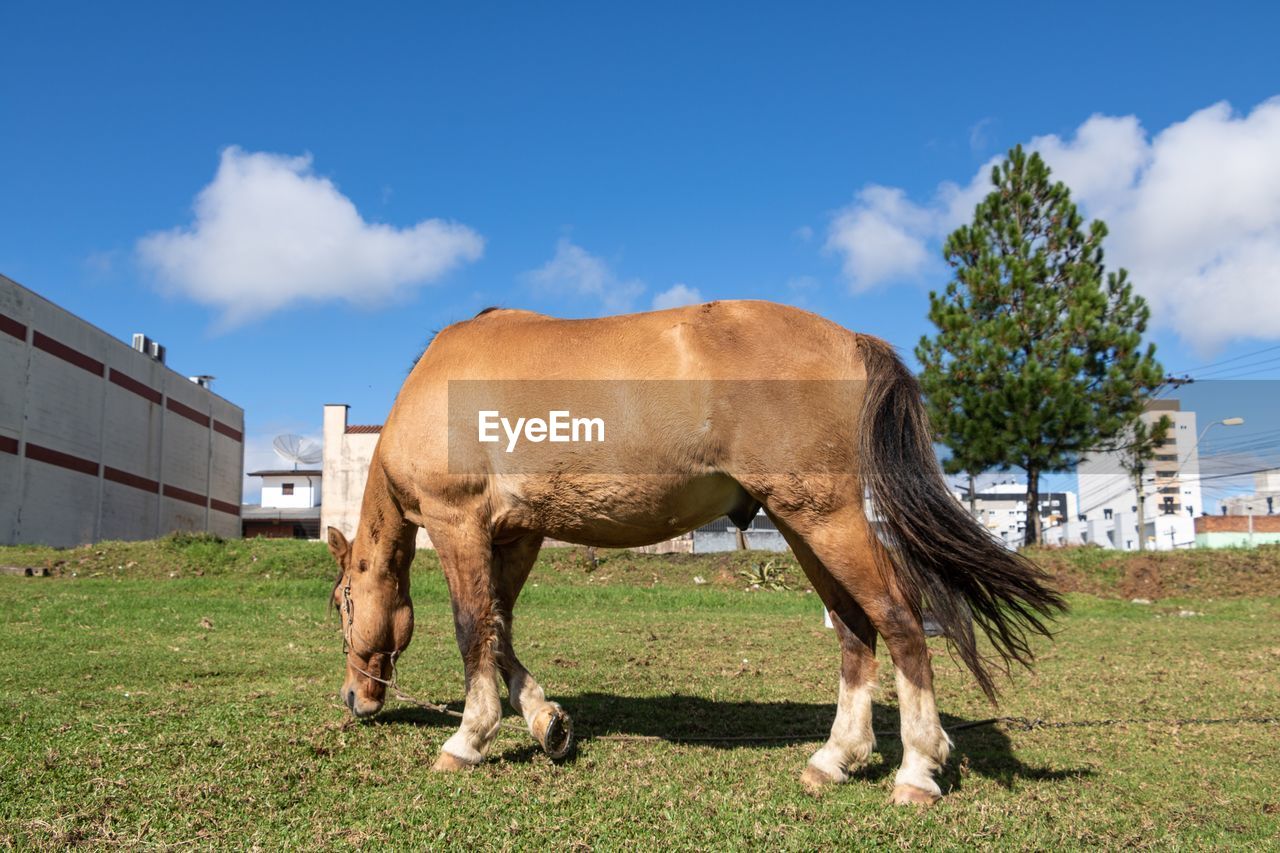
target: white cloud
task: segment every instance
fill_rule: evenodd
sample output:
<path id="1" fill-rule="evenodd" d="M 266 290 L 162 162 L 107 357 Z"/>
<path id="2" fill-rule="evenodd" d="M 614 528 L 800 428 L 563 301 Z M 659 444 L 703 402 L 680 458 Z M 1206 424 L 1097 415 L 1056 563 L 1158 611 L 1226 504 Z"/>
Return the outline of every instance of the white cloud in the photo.
<path id="1" fill-rule="evenodd" d="M 1031 140 L 1027 147 L 1040 153 L 1053 172 L 1053 178 L 1066 183 L 1075 199 L 1085 205 L 1094 216 L 1131 195 L 1136 180 L 1151 161 L 1151 153 L 1145 132 L 1135 116 L 1113 117 L 1093 115 L 1076 130 L 1073 138 L 1065 140 L 1055 135 L 1040 136 Z M 986 179 L 992 167 L 1002 156 L 992 160 L 982 174 Z M 983 193 L 990 191 L 989 182 L 984 182 Z"/>
<path id="2" fill-rule="evenodd" d="M 137 242 L 137 255 L 167 289 L 219 309 L 223 327 L 238 325 L 301 301 L 343 300 L 362 305 L 381 305 L 417 285 L 437 279 L 459 264 L 480 258 L 485 241 L 473 230 L 461 224 L 431 218 L 405 228 L 368 222 L 330 180 L 313 174 L 310 156 L 291 157 L 231 148 L 224 150 L 214 180 L 200 191 L 194 202 L 194 220 L 190 225 L 148 235 Z"/>
<path id="3" fill-rule="evenodd" d="M 994 119 L 990 117 L 984 117 L 969 128 L 969 147 L 974 152 L 980 152 L 988 148 L 991 142 L 991 129 L 994 123 Z"/>
<path id="4" fill-rule="evenodd" d="M 1280 339 L 1280 156 L 1280 98 L 1272 98 L 1245 115 L 1235 114 L 1227 103 L 1214 104 L 1150 136 L 1135 117 L 1092 116 L 1067 138 L 1050 135 L 1033 138 L 1027 147 L 1040 151 L 1057 178 L 1067 183 L 1086 215 L 1107 221 L 1111 235 L 1107 243 L 1109 265 L 1129 268 L 1136 288 L 1150 301 L 1155 322 L 1170 327 L 1203 352 L 1234 338 Z M 998 157 L 983 165 L 967 185 L 941 184 L 928 202 L 915 203 L 900 189 L 877 186 L 865 187 L 850 206 L 834 214 L 828 230 L 826 247 L 841 256 L 844 275 L 854 292 L 943 272 L 938 246 L 948 232 L 971 217 L 974 206 L 988 190 L 990 172 Z"/>
<path id="5" fill-rule="evenodd" d="M 566 238 L 560 238 L 554 257 L 540 268 L 526 274 L 527 279 L 544 291 L 560 295 L 571 295 L 598 299 L 607 310 L 624 311 L 630 308 L 646 287 L 639 279 L 621 280 L 602 259 L 589 253 Z"/>
<path id="6" fill-rule="evenodd" d="M 689 287 L 682 283 L 678 283 L 667 290 L 655 295 L 652 302 L 653 310 L 659 310 L 673 308 L 700 303 L 703 299 L 698 289 Z"/>
<path id="7" fill-rule="evenodd" d="M 936 228 L 937 212 L 911 202 L 902 189 L 871 185 L 860 191 L 854 204 L 837 213 L 829 228 L 825 249 L 842 255 L 842 270 L 854 292 L 864 292 L 888 281 L 919 277 L 926 268 L 929 258 L 925 240 Z"/>

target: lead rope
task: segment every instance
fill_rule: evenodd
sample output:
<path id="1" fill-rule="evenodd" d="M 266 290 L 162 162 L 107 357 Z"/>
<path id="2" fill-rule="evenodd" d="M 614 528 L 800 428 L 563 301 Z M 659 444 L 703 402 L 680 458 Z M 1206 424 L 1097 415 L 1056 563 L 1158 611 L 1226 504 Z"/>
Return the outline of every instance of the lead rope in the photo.
<path id="1" fill-rule="evenodd" d="M 390 656 L 391 678 L 387 679 L 375 675 L 359 667 L 353 667 L 357 672 L 374 681 L 382 684 L 390 689 L 396 699 L 424 709 L 447 715 L 459 719 L 463 719 L 463 713 L 449 708 L 446 704 L 430 702 L 418 699 L 408 694 L 398 685 L 397 670 L 397 660 L 399 652 L 392 652 Z M 500 725 L 504 727 L 524 731 L 525 727 L 518 724 L 513 721 L 504 719 Z"/>
<path id="2" fill-rule="evenodd" d="M 447 715 L 461 720 L 464 716 L 462 712 L 451 710 L 447 705 L 420 700 L 403 691 L 398 684 L 396 663 L 400 652 L 397 650 L 390 653 L 390 679 L 379 677 L 362 668 L 353 665 L 355 671 L 374 681 L 382 684 L 392 691 L 396 699 L 424 709 Z M 342 587 L 343 605 L 346 617 L 343 623 L 343 654 L 350 666 L 350 635 L 353 628 L 354 608 L 350 593 L 350 580 Z M 523 730 L 523 727 L 503 719 L 501 726 Z"/>

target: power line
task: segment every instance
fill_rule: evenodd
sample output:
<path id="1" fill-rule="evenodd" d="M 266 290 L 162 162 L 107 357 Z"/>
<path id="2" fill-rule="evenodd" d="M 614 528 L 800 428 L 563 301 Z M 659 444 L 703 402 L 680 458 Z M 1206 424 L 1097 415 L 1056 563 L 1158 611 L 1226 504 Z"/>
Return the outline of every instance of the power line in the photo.
<path id="1" fill-rule="evenodd" d="M 1225 479 L 1253 474 L 1262 473 L 1275 470 L 1280 466 L 1274 465 L 1265 467 L 1203 476 L 1195 479 L 1196 482 L 1212 480 Z"/>
<path id="2" fill-rule="evenodd" d="M 1188 370 L 1174 371 L 1174 373 L 1185 374 L 1195 373 L 1210 368 L 1254 357 L 1271 351 L 1280 350 L 1280 344 L 1268 347 L 1256 351 L 1220 361 L 1202 365 Z"/>
<path id="3" fill-rule="evenodd" d="M 1280 428 L 1271 428 L 1273 429 L 1240 431 L 1233 435 L 1227 433 L 1220 438 L 1210 439 L 1203 444 L 1208 447 L 1226 446 L 1244 442 L 1251 442 L 1265 437 L 1280 436 Z"/>
<path id="4" fill-rule="evenodd" d="M 1270 373 L 1280 369 L 1280 365 L 1272 362 L 1280 362 L 1280 358 L 1257 363 L 1255 364 L 1269 364 L 1270 366 L 1261 367 L 1241 373 L 1235 373 L 1217 376 L 1212 376 L 1204 381 L 1217 381 L 1240 380 L 1263 373 Z M 1241 365 L 1240 369 L 1246 368 L 1254 365 Z"/>

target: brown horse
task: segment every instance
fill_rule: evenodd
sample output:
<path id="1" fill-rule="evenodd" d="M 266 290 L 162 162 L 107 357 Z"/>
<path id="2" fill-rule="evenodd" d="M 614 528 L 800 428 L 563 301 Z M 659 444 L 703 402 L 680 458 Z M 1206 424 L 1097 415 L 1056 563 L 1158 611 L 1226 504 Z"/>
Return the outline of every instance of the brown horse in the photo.
<path id="1" fill-rule="evenodd" d="M 762 506 L 791 546 L 837 628 L 842 657 L 836 715 L 829 739 L 810 759 L 802 778 L 811 787 L 845 780 L 849 771 L 867 761 L 874 745 L 871 717 L 876 635 L 884 638 L 895 668 L 904 754 L 893 792 L 894 803 L 931 803 L 941 795 L 933 776 L 945 762 L 951 744 L 938 719 L 921 613 L 926 606 L 986 693 L 994 697 L 992 669 L 1030 660 L 1027 632 L 1047 633 L 1042 621 L 1064 605 L 1036 567 L 997 544 L 949 495 L 935 457 L 918 385 L 888 344 L 803 311 L 767 302 L 731 301 L 635 315 L 568 321 L 516 310 L 492 310 L 439 332 L 408 377 L 384 426 L 371 464 L 358 529 L 352 542 L 330 527 L 329 546 L 342 569 L 335 590 L 348 650 L 343 699 L 358 717 L 380 710 L 394 659 L 409 643 L 414 623 L 408 583 L 417 527 L 427 528 L 450 589 L 457 642 L 464 661 L 466 702 L 460 729 L 443 744 L 436 770 L 464 769 L 480 763 L 493 741 L 502 716 L 498 675 L 535 739 L 554 755 L 564 744 L 572 723 L 515 657 L 511 631 L 514 606 L 545 537 L 591 546 L 626 547 L 660 542 L 727 514 L 742 527 Z M 977 646 L 972 623 L 983 628 L 997 656 L 984 655 Z"/>

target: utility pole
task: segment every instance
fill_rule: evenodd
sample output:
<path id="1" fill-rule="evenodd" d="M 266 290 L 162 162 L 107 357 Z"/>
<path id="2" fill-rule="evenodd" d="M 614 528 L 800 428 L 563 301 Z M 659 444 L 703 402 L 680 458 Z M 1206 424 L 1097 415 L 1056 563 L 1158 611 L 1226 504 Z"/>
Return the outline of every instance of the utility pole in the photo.
<path id="1" fill-rule="evenodd" d="M 1139 455 L 1134 472 L 1137 499 L 1136 503 L 1137 523 L 1137 544 L 1140 552 L 1145 550 L 1145 499 L 1143 479 L 1145 464 L 1144 460 Z"/>

